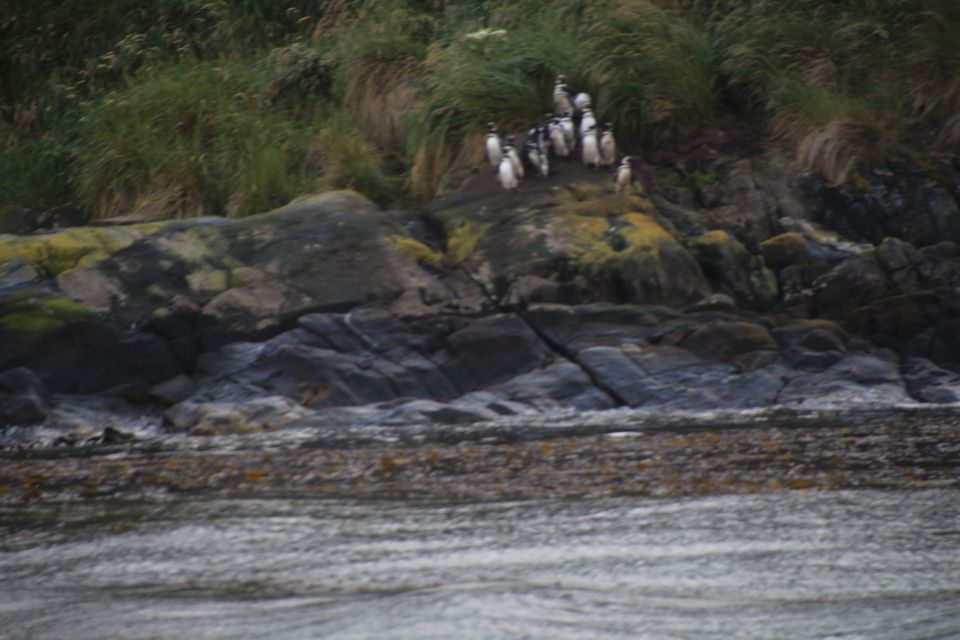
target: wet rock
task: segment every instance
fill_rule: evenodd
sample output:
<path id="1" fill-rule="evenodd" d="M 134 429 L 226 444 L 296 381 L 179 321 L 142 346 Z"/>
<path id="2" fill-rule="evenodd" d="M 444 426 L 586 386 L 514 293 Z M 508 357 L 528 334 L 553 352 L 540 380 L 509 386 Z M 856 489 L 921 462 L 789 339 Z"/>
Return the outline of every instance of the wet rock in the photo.
<path id="1" fill-rule="evenodd" d="M 155 385 L 150 388 L 148 392 L 153 401 L 165 406 L 173 405 L 188 399 L 197 392 L 197 384 L 195 380 L 189 376 L 182 374 Z"/>
<path id="2" fill-rule="evenodd" d="M 690 239 L 691 250 L 699 262 L 704 273 L 713 286 L 714 290 L 728 294 L 733 297 L 742 308 L 765 309 L 771 307 L 777 296 L 777 286 L 775 278 L 760 259 L 753 255 L 733 236 L 726 231 L 715 230 Z"/>
<path id="3" fill-rule="evenodd" d="M 197 402 L 187 401 L 176 404 L 165 412 L 164 418 L 169 430 L 188 432 L 192 435 L 217 435 L 250 433 L 283 427 L 310 414 L 307 410 L 287 398 L 275 396 L 266 396 L 243 402 Z"/>
<path id="4" fill-rule="evenodd" d="M 18 258 L 14 258 L 9 261 L 0 277 L 0 288 L 16 287 L 37 281 L 41 276 L 40 272 L 32 265 Z"/>
<path id="5" fill-rule="evenodd" d="M 848 338 L 845 331 L 834 321 L 823 319 L 794 319 L 772 330 L 772 334 L 781 346 L 788 347 L 795 347 L 800 349 L 819 352 L 828 351 L 845 351 Z"/>
<path id="6" fill-rule="evenodd" d="M 626 406 L 682 410 L 702 410 L 720 408 L 743 408 L 772 404 L 782 385 L 780 378 L 771 371 L 758 370 L 743 375 L 732 365 L 703 360 L 684 350 L 674 347 L 643 347 L 628 345 L 621 348 L 609 347 L 596 347 L 584 350 L 579 354 L 581 362 L 593 379 Z"/>
<path id="7" fill-rule="evenodd" d="M 525 320 L 556 349 L 573 354 L 584 348 L 592 346 L 632 344 L 646 344 L 657 339 L 674 324 L 683 322 L 683 313 L 666 307 L 650 305 L 626 305 L 595 304 L 570 307 L 558 305 L 533 305 L 524 315 Z"/>
<path id="8" fill-rule="evenodd" d="M 862 354 L 850 354 L 821 372 L 803 374 L 790 378 L 777 398 L 784 405 L 829 406 L 845 406 L 863 404 L 889 404 L 909 403 L 913 401 L 899 372 L 896 362 Z"/>
<path id="9" fill-rule="evenodd" d="M 774 350 L 779 346 L 766 327 L 761 324 L 743 321 L 712 321 L 697 327 L 679 343 L 682 347 L 699 356 L 710 360 L 727 361 L 740 354 L 760 350 Z"/>
<path id="10" fill-rule="evenodd" d="M 802 233 L 796 232 L 787 232 L 767 239 L 759 243 L 758 247 L 765 261 L 771 268 L 778 269 L 793 265 L 802 265 L 812 262 L 813 258 L 810 243 Z"/>
<path id="11" fill-rule="evenodd" d="M 447 338 L 450 351 L 455 357 L 458 366 L 447 368 L 452 379 L 458 382 L 461 388 L 470 388 L 466 381 L 472 379 L 485 384 L 492 384 L 529 371 L 553 360 L 552 354 L 526 322 L 511 314 L 501 314 L 476 320 Z"/>
<path id="12" fill-rule="evenodd" d="M 198 360 L 200 387 L 220 389 L 216 394 L 233 393 L 234 385 L 263 394 L 282 395 L 313 409 L 381 403 L 399 398 L 449 400 L 521 375 L 551 362 L 554 356 L 527 324 L 511 313 L 475 319 L 438 317 L 401 320 L 377 310 L 347 314 L 313 314 L 300 319 L 301 326 L 262 343 L 234 343 Z"/>
<path id="13" fill-rule="evenodd" d="M 913 397 L 922 402 L 952 404 L 960 403 L 960 377 L 957 373 L 937 366 L 928 360 L 921 358 L 908 358 L 903 364 L 903 377 L 909 392 Z"/>
<path id="14" fill-rule="evenodd" d="M 111 445 L 127 443 L 135 440 L 135 435 L 112 427 L 106 427 L 100 435 L 94 439 L 94 442 L 98 444 Z"/>
<path id="15" fill-rule="evenodd" d="M 15 368 L 0 373 L 0 425 L 19 425 L 40 422 L 46 418 L 49 412 L 50 394 L 38 375 L 29 369 L 25 368 Z"/>
<path id="16" fill-rule="evenodd" d="M 736 313 L 738 309 L 736 302 L 731 296 L 723 293 L 715 293 L 687 306 L 682 309 L 686 313 L 694 313 L 716 311 L 731 313 Z"/>
<path id="17" fill-rule="evenodd" d="M 582 276 L 568 282 L 559 282 L 533 275 L 525 275 L 517 279 L 511 286 L 504 298 L 503 305 L 508 308 L 523 308 L 531 304 L 544 303 L 553 303 L 570 305 L 582 302 L 585 296 L 585 282 Z"/>
<path id="18" fill-rule="evenodd" d="M 829 317 L 840 318 L 848 316 L 855 310 L 871 302 L 888 296 L 892 293 L 883 270 L 873 255 L 864 255 L 846 260 L 815 280 L 815 304 L 819 313 Z"/>
<path id="19" fill-rule="evenodd" d="M 613 408 L 617 404 L 611 396 L 595 385 L 583 368 L 569 361 L 559 361 L 541 369 L 517 376 L 495 388 L 495 392 L 514 402 L 543 412 L 566 410 L 586 411 Z"/>
<path id="20" fill-rule="evenodd" d="M 851 185 L 829 186 L 819 177 L 807 175 L 801 184 L 806 193 L 809 210 L 818 220 L 846 237 L 878 244 L 886 237 L 897 237 L 916 246 L 927 246 L 947 239 L 960 238 L 960 209 L 951 194 L 940 185 L 943 181 L 934 171 L 925 171 L 918 168 L 890 167 L 867 172 L 863 177 L 866 184 L 860 187 Z"/>
<path id="21" fill-rule="evenodd" d="M 441 424 L 446 425 L 467 424 L 487 420 L 491 420 L 507 415 L 515 415 L 522 412 L 526 408 L 518 405 L 510 408 L 510 403 L 491 395 L 471 394 L 453 402 L 445 403 L 424 399 L 412 400 L 383 411 L 372 421 L 368 417 L 368 421 L 386 425 L 407 424 Z"/>
<path id="22" fill-rule="evenodd" d="M 149 385 L 171 378 L 181 373 L 181 369 L 172 354 L 166 341 L 154 335 L 118 330 L 111 324 L 92 321 L 76 321 L 36 338 L 9 357 L 25 360 L 55 393 L 94 393 L 140 380 Z"/>

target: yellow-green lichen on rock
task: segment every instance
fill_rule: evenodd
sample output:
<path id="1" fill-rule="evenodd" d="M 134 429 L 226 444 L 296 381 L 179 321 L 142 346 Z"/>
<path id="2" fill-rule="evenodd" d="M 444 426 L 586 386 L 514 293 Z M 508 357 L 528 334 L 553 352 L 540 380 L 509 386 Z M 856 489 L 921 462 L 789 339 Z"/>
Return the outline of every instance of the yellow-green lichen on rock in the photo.
<path id="1" fill-rule="evenodd" d="M 59 328 L 68 322 L 91 317 L 92 313 L 76 302 L 63 297 L 48 297 L 41 294 L 35 295 L 28 293 L 22 293 L 0 303 L 0 329 L 11 332 L 35 334 Z"/>
<path id="2" fill-rule="evenodd" d="M 444 255 L 432 249 L 423 243 L 411 237 L 397 234 L 386 236 L 385 242 L 393 249 L 413 260 L 418 263 L 428 265 L 435 268 L 441 268 L 444 261 Z"/>
<path id="3" fill-rule="evenodd" d="M 45 276 L 54 277 L 72 269 L 86 266 L 111 256 L 130 245 L 137 240 L 153 233 L 163 227 L 165 223 L 146 223 L 136 225 L 113 227 L 77 227 L 42 236 L 16 236 L 0 237 L 0 273 L 4 272 L 19 260 L 34 267 Z"/>
<path id="4" fill-rule="evenodd" d="M 667 229 L 646 212 L 643 199 L 638 196 L 616 197 L 612 203 L 606 190 L 598 190 L 595 197 L 562 204 L 547 213 L 550 217 L 546 231 L 546 244 L 551 254 L 565 256 L 566 260 L 599 289 L 614 287 L 617 296 L 629 301 L 667 303 L 692 301 L 710 292 L 696 261 Z"/>
<path id="5" fill-rule="evenodd" d="M 462 262 L 476 251 L 477 247 L 492 225 L 488 223 L 481 224 L 464 221 L 454 226 L 448 231 L 447 246 L 447 255 L 452 264 L 456 265 Z"/>
<path id="6" fill-rule="evenodd" d="M 775 302 L 778 292 L 778 285 L 775 275 L 765 265 L 763 257 L 752 254 L 737 238 L 727 230 L 718 229 L 706 232 L 689 240 L 688 245 L 700 264 L 702 269 L 718 290 L 731 296 L 741 305 L 752 307 L 766 308 Z"/>
<path id="7" fill-rule="evenodd" d="M 628 260 L 640 258 L 657 259 L 663 246 L 670 245 L 680 248 L 675 239 L 652 218 L 641 212 L 626 213 L 613 217 L 585 216 L 570 212 L 555 217 L 552 224 L 552 244 L 558 248 L 562 248 L 573 262 L 587 269 L 619 265 Z"/>
<path id="8" fill-rule="evenodd" d="M 199 295 L 206 296 L 212 295 L 223 291 L 228 288 L 229 280 L 229 275 L 227 271 L 218 269 L 206 269 L 190 273 L 186 278 L 190 291 Z"/>

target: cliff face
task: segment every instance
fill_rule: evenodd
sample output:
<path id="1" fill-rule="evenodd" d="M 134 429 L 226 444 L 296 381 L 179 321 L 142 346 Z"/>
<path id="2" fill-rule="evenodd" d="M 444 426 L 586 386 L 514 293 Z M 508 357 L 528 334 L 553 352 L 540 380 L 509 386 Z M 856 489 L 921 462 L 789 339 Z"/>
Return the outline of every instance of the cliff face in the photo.
<path id="1" fill-rule="evenodd" d="M 0 371 L 15 371 L 0 393 L 14 409 L 0 415 L 6 424 L 43 420 L 71 424 L 45 393 L 116 396 L 149 412 L 163 410 L 169 427 L 200 433 L 253 430 L 290 424 L 367 424 L 426 420 L 451 423 L 537 412 L 635 407 L 669 410 L 912 402 L 960 403 L 960 217 L 948 170 L 871 174 L 860 188 L 832 187 L 794 171 L 777 155 L 716 155 L 707 181 L 679 181 L 661 167 L 640 166 L 641 178 L 628 194 L 614 195 L 610 176 L 561 163 L 556 176 L 528 179 L 517 193 L 503 193 L 486 170 L 467 174 L 460 185 L 419 212 L 380 209 L 354 192 L 332 192 L 306 198 L 278 210 L 236 221 L 212 218 L 121 227 L 75 228 L 44 235 L 0 237 Z"/>

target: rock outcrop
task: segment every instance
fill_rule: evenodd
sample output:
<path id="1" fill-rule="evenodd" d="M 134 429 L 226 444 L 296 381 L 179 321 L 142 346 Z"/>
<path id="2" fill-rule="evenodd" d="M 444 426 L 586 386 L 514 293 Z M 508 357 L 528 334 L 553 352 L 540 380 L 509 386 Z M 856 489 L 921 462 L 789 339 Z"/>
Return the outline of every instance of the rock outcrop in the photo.
<path id="1" fill-rule="evenodd" d="M 275 211 L 237 221 L 208 218 L 110 228 L 72 228 L 45 235 L 0 237 L 0 418 L 9 424 L 43 421 L 58 401 L 45 394 L 108 394 L 151 411 L 162 411 L 168 428 L 198 434 L 237 433 L 310 424 L 458 423 L 534 413 L 616 409 L 677 410 L 747 409 L 775 405 L 812 407 L 884 403 L 960 403 L 960 235 L 953 192 L 928 182 L 871 173 L 872 191 L 839 190 L 792 173 L 780 158 L 716 158 L 707 175 L 673 184 L 653 167 L 643 167 L 644 180 L 628 194 L 616 195 L 606 177 L 569 165 L 547 179 L 526 181 L 519 193 L 500 192 L 486 174 L 477 174 L 420 213 L 382 210 L 354 192 L 336 192 L 305 198 Z M 930 208 L 911 228 L 906 216 Z M 842 207 L 851 207 L 852 219 L 839 223 Z"/>

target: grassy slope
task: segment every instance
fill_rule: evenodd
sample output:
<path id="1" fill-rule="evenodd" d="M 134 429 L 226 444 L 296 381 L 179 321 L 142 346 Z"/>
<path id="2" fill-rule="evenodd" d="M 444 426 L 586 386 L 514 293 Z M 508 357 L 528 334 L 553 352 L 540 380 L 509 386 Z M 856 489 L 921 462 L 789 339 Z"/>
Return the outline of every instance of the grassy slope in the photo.
<path id="1" fill-rule="evenodd" d="M 136 212 L 158 218 L 212 214 L 243 216 L 281 204 L 303 192 L 328 187 L 355 187 L 383 204 L 399 198 L 422 202 L 431 196 L 447 166 L 476 152 L 476 139 L 489 119 L 518 132 L 549 108 L 550 87 L 557 72 L 594 96 L 601 120 L 613 120 L 624 147 L 655 147 L 692 135 L 726 114 L 749 121 L 756 130 L 793 149 L 801 165 L 840 182 L 851 178 L 861 167 L 910 144 L 953 151 L 960 142 L 960 8 L 954 0 L 604 0 L 518 0 L 241 1 L 143 0 L 12 0 L 0 23 L 0 56 L 15 63 L 0 67 L 0 211 L 75 202 L 97 218 Z"/>

